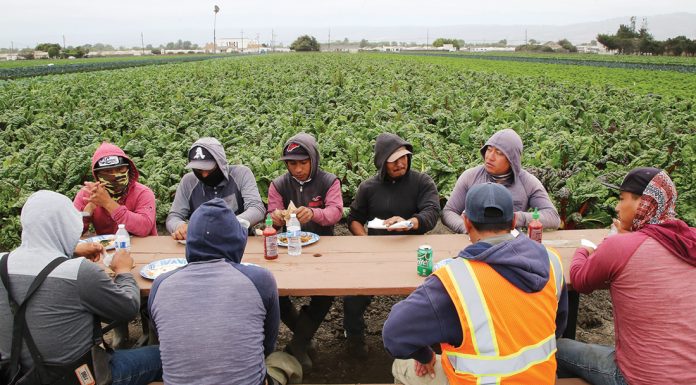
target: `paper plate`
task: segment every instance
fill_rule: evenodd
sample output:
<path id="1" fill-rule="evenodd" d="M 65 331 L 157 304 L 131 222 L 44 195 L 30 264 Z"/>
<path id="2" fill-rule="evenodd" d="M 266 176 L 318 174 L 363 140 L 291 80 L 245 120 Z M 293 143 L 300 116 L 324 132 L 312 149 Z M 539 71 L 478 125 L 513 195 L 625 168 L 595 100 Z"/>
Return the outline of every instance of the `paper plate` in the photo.
<path id="1" fill-rule="evenodd" d="M 162 274 L 176 269 L 183 266 L 187 265 L 187 260 L 184 258 L 170 258 L 168 259 L 164 259 L 152 262 L 141 269 L 140 273 L 142 277 L 153 280 Z"/>
<path id="2" fill-rule="evenodd" d="M 101 243 L 107 251 L 108 250 L 115 249 L 115 235 L 111 234 L 103 235 L 95 236 L 80 240 L 79 243 L 90 243 L 94 242 L 97 243 Z"/>
<path id="3" fill-rule="evenodd" d="M 314 233 L 310 232 L 301 232 L 301 237 L 304 241 L 300 244 L 303 246 L 306 246 L 317 242 L 320 238 L 320 236 Z M 278 240 L 277 245 L 283 247 L 288 247 L 287 240 L 287 233 L 278 233 Z"/>

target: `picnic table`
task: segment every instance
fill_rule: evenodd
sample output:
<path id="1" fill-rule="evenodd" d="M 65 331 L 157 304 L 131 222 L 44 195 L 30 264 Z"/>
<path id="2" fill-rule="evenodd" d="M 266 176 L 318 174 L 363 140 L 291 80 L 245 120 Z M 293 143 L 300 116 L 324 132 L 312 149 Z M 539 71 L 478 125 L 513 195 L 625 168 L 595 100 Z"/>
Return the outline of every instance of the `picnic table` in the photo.
<path id="1" fill-rule="evenodd" d="M 264 267 L 272 272 L 277 282 L 279 294 L 295 296 L 326 295 L 340 296 L 349 295 L 408 295 L 426 279 L 418 275 L 416 269 L 416 253 L 420 245 L 427 244 L 432 247 L 434 262 L 456 256 L 459 251 L 470 244 L 468 234 L 429 234 L 422 235 L 365 236 L 322 236 L 318 242 L 304 247 L 300 256 L 289 256 L 285 248 L 279 247 L 279 258 L 271 261 L 263 259 L 263 237 L 249 237 L 242 262 L 251 263 Z M 148 295 L 153 281 L 140 276 L 140 270 L 149 263 L 160 259 L 185 257 L 185 245 L 179 243 L 167 235 L 141 238 L 133 237 L 131 241 L 131 251 L 136 264 L 133 273 L 144 297 Z M 593 230 L 568 230 L 547 232 L 543 234 L 544 244 L 556 249 L 562 257 L 566 282 L 572 287 L 568 274 L 573 253 L 583 237 L 597 244 L 609 233 L 606 229 Z M 569 321 L 566 336 L 574 338 L 579 297 L 576 292 L 571 292 L 569 297 Z"/>

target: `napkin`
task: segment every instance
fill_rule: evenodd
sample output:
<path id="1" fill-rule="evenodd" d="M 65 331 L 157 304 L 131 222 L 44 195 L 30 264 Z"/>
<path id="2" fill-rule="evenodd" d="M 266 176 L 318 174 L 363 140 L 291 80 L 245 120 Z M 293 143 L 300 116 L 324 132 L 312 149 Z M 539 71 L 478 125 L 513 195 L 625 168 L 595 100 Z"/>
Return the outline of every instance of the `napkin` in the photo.
<path id="1" fill-rule="evenodd" d="M 386 229 L 390 228 L 393 229 L 406 228 L 410 228 L 414 225 L 410 221 L 406 220 L 395 223 L 388 227 L 384 225 L 384 220 L 379 218 L 375 218 L 366 224 L 368 228 L 377 229 Z"/>

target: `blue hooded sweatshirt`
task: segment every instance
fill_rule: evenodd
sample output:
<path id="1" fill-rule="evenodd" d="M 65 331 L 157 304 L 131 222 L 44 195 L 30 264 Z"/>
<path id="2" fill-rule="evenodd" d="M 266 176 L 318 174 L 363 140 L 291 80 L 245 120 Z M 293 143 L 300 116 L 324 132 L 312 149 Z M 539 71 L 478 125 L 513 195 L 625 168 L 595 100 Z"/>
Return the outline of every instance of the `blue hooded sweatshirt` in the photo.
<path id="1" fill-rule="evenodd" d="M 264 358 L 275 350 L 279 324 L 278 294 L 275 279 L 269 271 L 258 266 L 241 263 L 247 240 L 247 233 L 223 199 L 216 198 L 203 204 L 191 216 L 187 232 L 186 255 L 188 265 L 157 278 L 153 284 L 148 303 L 151 316 L 159 336 L 164 382 L 168 384 L 263 384 L 266 372 Z"/>
<path id="2" fill-rule="evenodd" d="M 394 357 L 404 359 L 413 358 L 422 363 L 430 362 L 433 352 L 429 346 L 445 342 L 457 347 L 463 343 L 462 328 L 453 302 L 439 278 L 433 274 L 406 299 L 398 303 L 393 307 L 383 328 L 383 339 L 386 350 Z M 550 263 L 546 249 L 540 244 L 523 235 L 515 237 L 507 234 L 485 239 L 469 246 L 460 252 L 456 258 L 463 258 L 485 262 L 508 281 L 523 291 L 530 293 L 541 291 L 546 285 L 550 276 Z M 567 301 L 567 291 L 564 285 L 556 316 L 556 338 L 562 335 L 566 325 L 568 308 Z"/>

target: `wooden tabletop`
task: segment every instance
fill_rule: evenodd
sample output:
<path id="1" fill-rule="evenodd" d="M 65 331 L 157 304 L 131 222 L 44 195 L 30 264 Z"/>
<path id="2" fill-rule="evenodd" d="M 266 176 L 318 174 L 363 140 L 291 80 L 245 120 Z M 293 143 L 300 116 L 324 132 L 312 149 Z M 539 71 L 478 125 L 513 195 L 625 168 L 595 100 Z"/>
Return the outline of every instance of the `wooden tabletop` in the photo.
<path id="1" fill-rule="evenodd" d="M 313 295 L 407 295 L 423 282 L 424 278 L 417 275 L 416 267 L 417 248 L 425 243 L 433 248 L 434 262 L 457 255 L 459 251 L 470 244 L 468 235 L 458 234 L 432 235 L 406 235 L 357 237 L 351 236 L 322 236 L 317 243 L 303 247 L 301 256 L 288 256 L 286 248 L 279 247 L 279 259 L 268 261 L 263 258 L 263 237 L 249 237 L 242 261 L 259 265 L 271 271 L 276 279 L 280 295 L 306 296 Z M 162 258 L 185 258 L 185 245 L 177 243 L 169 236 L 133 238 L 131 248 L 136 265 L 133 272 L 143 295 L 148 295 L 152 281 L 141 276 L 139 271 L 147 264 Z M 558 250 L 562 256 L 566 280 L 568 282 L 568 269 L 574 251 L 579 245 L 580 239 L 585 238 L 597 244 L 605 237 L 609 230 L 576 230 L 547 232 L 543 234 L 545 244 Z"/>

